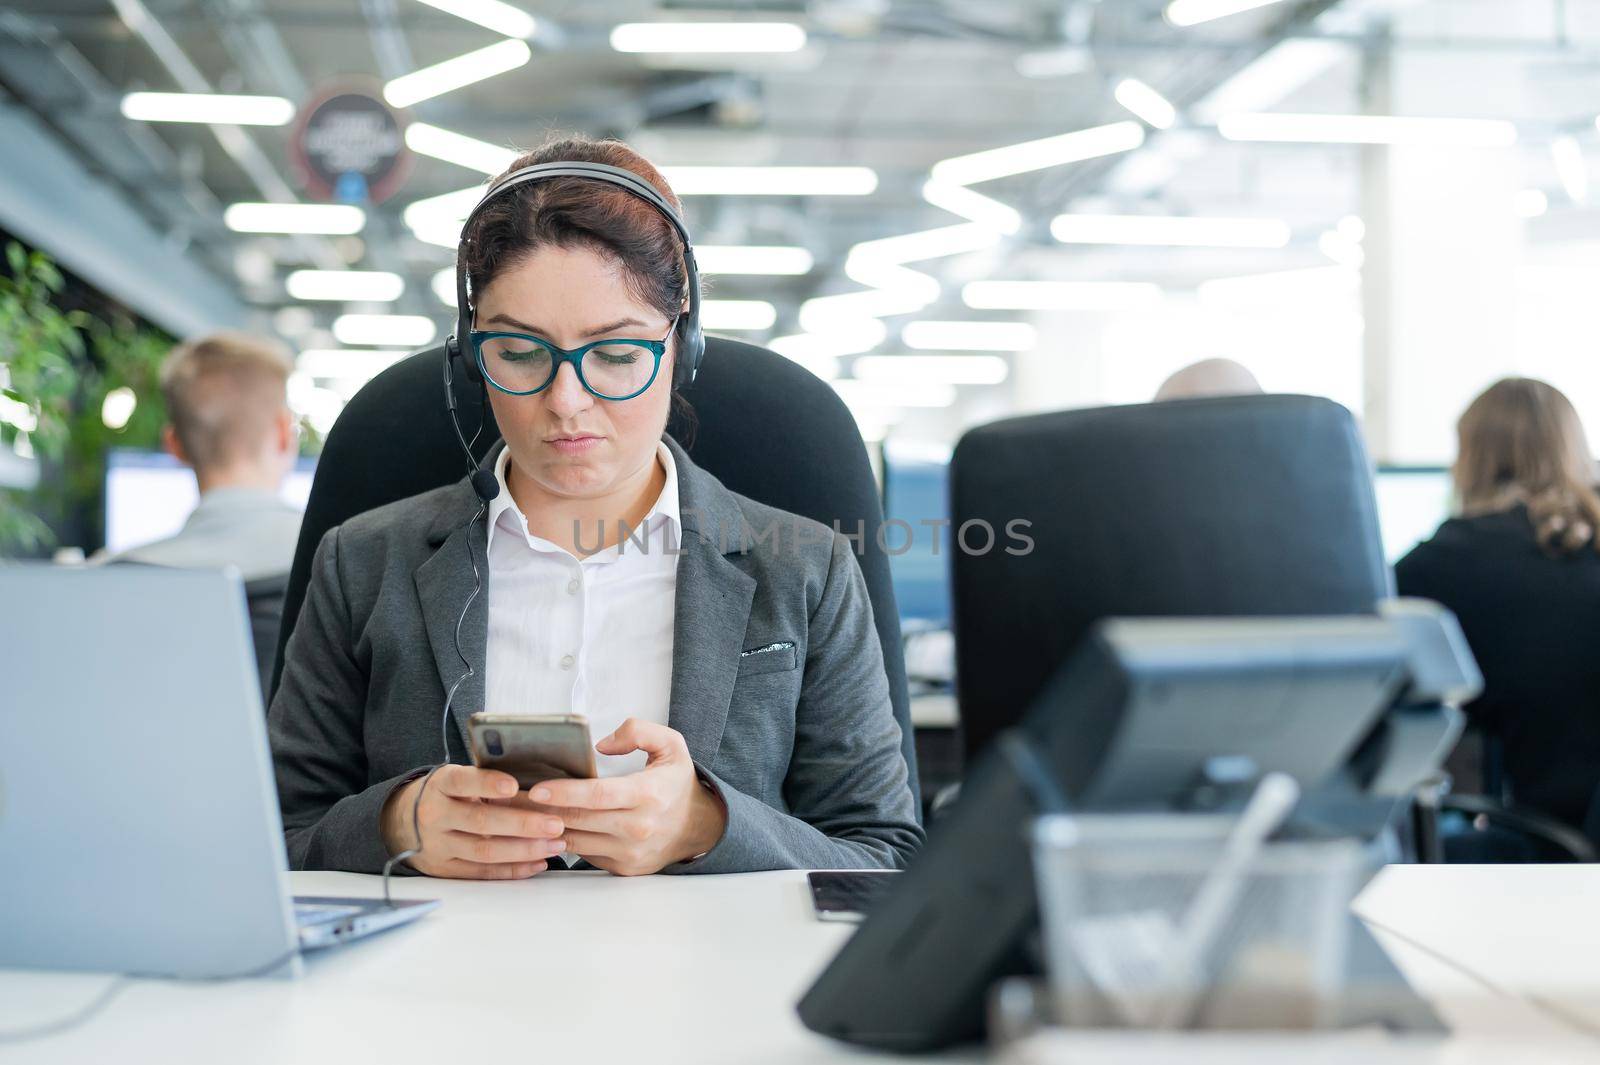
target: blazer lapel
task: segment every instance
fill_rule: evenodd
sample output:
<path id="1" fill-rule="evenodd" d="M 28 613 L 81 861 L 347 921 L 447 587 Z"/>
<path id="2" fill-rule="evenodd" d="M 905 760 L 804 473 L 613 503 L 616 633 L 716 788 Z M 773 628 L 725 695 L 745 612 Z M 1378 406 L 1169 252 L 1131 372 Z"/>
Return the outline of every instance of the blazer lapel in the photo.
<path id="1" fill-rule="evenodd" d="M 489 576 L 485 548 L 488 537 L 482 521 L 475 518 L 478 502 L 468 487 L 465 493 L 472 503 L 442 508 L 429 538 L 439 544 L 434 554 L 415 571 L 414 580 L 428 637 L 445 696 L 455 687 L 449 710 L 465 744 L 467 717 L 483 708 L 485 693 L 488 582 Z M 474 561 L 480 578 L 474 579 Z M 459 651 L 456 643 L 459 622 Z"/>
<path id="2" fill-rule="evenodd" d="M 683 735 L 694 762 L 708 769 L 720 746 L 738 670 L 738 664 L 757 581 L 726 556 L 747 550 L 743 514 L 735 498 L 717 481 L 694 465 L 670 436 L 665 440 L 675 459 L 679 481 L 682 540 L 676 579 L 673 657 L 668 725 Z"/>

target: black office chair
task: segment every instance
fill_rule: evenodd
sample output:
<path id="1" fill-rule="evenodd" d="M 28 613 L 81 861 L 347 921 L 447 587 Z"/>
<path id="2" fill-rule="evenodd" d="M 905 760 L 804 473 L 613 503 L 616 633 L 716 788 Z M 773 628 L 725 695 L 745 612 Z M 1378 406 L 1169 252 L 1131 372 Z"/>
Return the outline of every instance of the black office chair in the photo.
<path id="1" fill-rule="evenodd" d="M 1321 615 L 1371 613 L 1379 599 L 1392 594 L 1391 576 L 1382 553 L 1370 469 L 1354 419 L 1344 407 L 1315 397 L 1277 395 L 1216 398 L 1058 412 L 1001 421 L 969 431 L 956 447 L 950 471 L 953 522 L 988 521 L 999 538 L 999 548 L 980 554 L 957 550 L 952 557 L 959 711 L 968 759 L 1015 722 L 1093 622 L 1108 616 Z M 1032 552 L 1008 554 L 1005 528 L 1015 518 L 1031 522 Z M 982 545 L 981 530 L 974 528 L 967 540 Z"/>
<path id="2" fill-rule="evenodd" d="M 245 594 L 254 651 L 264 700 L 268 699 L 275 676 L 284 607 L 289 585 L 289 575 L 285 573 L 245 582 Z"/>
<path id="3" fill-rule="evenodd" d="M 683 392 L 697 413 L 692 433 L 675 419 L 667 427 L 696 463 L 719 478 L 732 491 L 839 528 L 848 534 L 865 533 L 857 552 L 872 603 L 914 796 L 920 795 L 898 615 L 885 554 L 877 536 L 884 517 L 865 448 L 851 414 L 831 388 L 798 365 L 764 349 L 721 337 L 711 337 L 695 384 Z M 283 651 L 300 612 L 315 548 L 326 530 L 365 510 L 462 479 L 463 459 L 446 415 L 442 392 L 442 349 L 422 352 L 388 369 L 361 389 L 342 413 L 326 441 L 309 498 L 287 594 L 273 692 L 277 687 Z M 473 440 L 473 453 L 480 458 L 500 436 L 480 391 L 457 374 L 457 393 L 465 431 Z"/>

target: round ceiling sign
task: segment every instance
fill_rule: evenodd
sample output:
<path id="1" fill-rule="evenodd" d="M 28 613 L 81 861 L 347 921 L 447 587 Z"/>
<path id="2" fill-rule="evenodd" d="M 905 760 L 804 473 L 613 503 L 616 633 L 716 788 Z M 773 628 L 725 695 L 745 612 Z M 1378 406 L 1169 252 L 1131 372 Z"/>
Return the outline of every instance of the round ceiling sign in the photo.
<path id="1" fill-rule="evenodd" d="M 403 127 L 397 114 L 378 97 L 361 91 L 344 88 L 324 93 L 302 109 L 290 142 L 301 180 L 308 193 L 319 199 L 358 204 L 382 202 L 396 191 L 409 171 L 411 156 L 405 144 Z"/>

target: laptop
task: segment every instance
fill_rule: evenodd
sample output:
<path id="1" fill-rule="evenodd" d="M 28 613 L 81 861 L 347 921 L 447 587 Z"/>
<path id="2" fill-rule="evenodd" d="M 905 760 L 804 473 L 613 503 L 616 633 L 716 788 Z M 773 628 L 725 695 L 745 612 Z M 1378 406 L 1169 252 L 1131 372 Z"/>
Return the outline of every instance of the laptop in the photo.
<path id="1" fill-rule="evenodd" d="M 238 573 L 136 566 L 74 568 L 0 564 L 0 855 L 5 855 L 4 902 L 0 909 L 0 967 L 88 970 L 192 978 L 298 974 L 302 954 L 416 920 L 438 902 L 289 896 L 285 849 L 243 587 Z"/>

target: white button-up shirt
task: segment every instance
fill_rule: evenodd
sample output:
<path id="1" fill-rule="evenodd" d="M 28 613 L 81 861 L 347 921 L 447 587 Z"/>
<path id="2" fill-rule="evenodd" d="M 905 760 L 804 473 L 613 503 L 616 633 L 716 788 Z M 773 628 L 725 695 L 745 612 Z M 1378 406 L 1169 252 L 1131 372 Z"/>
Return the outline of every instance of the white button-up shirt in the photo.
<path id="1" fill-rule="evenodd" d="M 630 717 L 667 724 L 673 655 L 676 574 L 681 525 L 677 475 L 673 457 L 663 442 L 656 452 L 666 474 L 662 491 L 636 531 L 613 546 L 581 559 L 549 540 L 532 535 L 509 490 L 506 477 L 509 449 L 502 451 L 494 468 L 501 491 L 489 505 L 488 546 L 489 587 L 485 711 L 503 714 L 581 714 L 589 720 L 592 742 L 597 742 Z M 647 755 L 637 751 L 625 756 L 595 755 L 601 777 L 642 770 Z M 599 528 L 581 528 L 578 544 L 599 542 Z"/>

